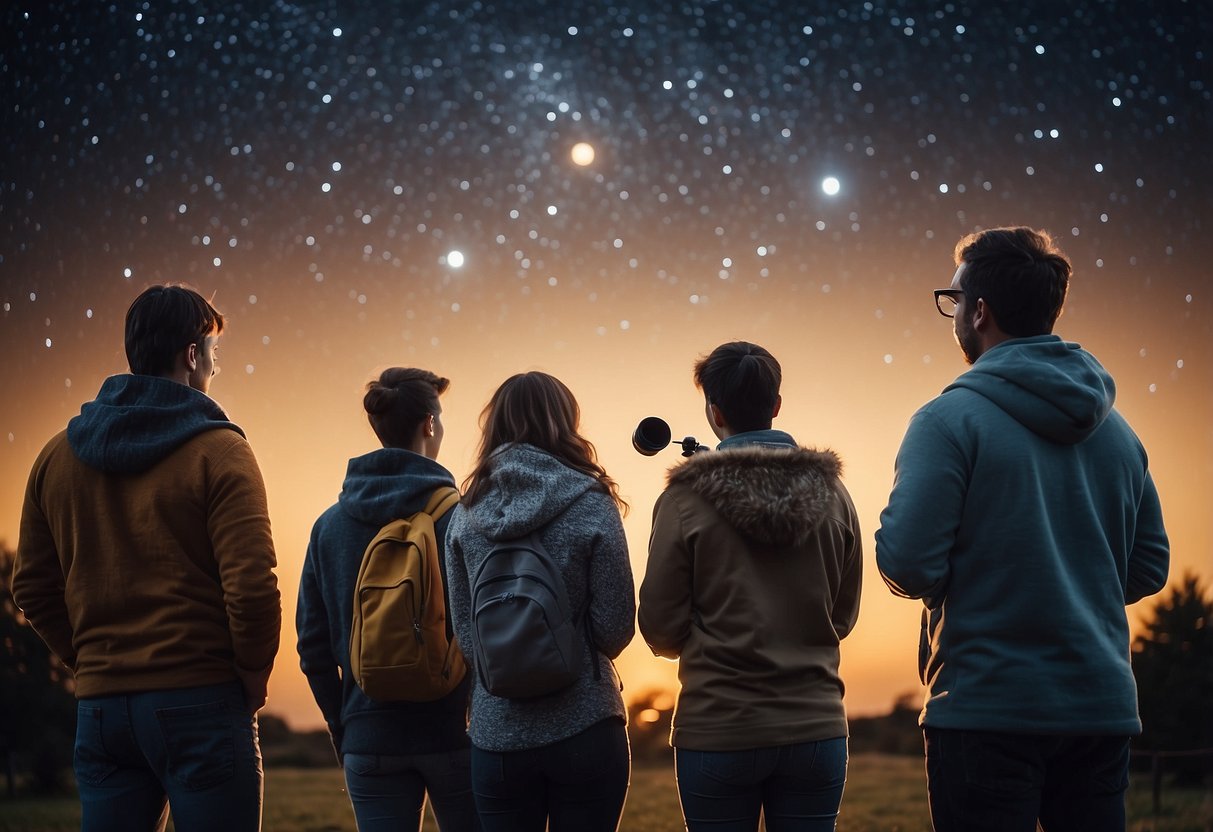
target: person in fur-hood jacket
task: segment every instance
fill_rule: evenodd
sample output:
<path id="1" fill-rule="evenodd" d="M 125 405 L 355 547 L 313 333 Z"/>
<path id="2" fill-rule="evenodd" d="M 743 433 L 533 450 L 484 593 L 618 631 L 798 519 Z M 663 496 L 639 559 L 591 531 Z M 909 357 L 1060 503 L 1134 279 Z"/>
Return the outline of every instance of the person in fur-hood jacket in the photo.
<path id="1" fill-rule="evenodd" d="M 736 828 L 755 828 L 760 811 L 783 828 L 833 830 L 846 777 L 847 728 L 839 666 L 839 644 L 857 620 L 862 572 L 862 549 L 858 520 L 851 498 L 839 479 L 842 465 L 836 453 L 803 448 L 787 433 L 770 428 L 780 406 L 780 365 L 766 349 L 744 341 L 722 345 L 695 366 L 695 382 L 704 391 L 709 422 L 720 441 L 717 452 L 698 454 L 669 473 L 668 487 L 655 504 L 647 570 L 640 589 L 639 628 L 655 654 L 678 660 L 681 688 L 671 730 L 681 802 L 688 830 L 715 828 L 726 818 L 739 823 Z"/>

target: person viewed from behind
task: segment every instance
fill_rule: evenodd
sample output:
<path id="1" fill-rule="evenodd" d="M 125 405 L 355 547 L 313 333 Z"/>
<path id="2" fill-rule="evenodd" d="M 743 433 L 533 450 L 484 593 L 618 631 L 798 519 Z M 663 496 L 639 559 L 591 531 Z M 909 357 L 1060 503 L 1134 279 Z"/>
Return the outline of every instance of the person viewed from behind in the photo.
<path id="1" fill-rule="evenodd" d="M 956 271 L 949 288 L 934 291 L 939 312 L 953 320 L 955 338 L 971 368 L 913 416 L 898 455 L 893 489 L 876 536 L 876 558 L 882 575 L 894 594 L 924 601 L 919 670 L 928 689 L 923 714 L 931 820 L 936 831 L 967 830 L 1045 831 L 1124 831 L 1130 736 L 1140 732 L 1125 606 L 1161 590 L 1167 578 L 1169 550 L 1158 497 L 1141 443 L 1114 406 L 1114 380 L 1091 354 L 1051 333 L 1067 295 L 1071 265 L 1047 233 L 1017 226 L 969 234 L 955 248 Z"/>
<path id="2" fill-rule="evenodd" d="M 170 808 L 176 830 L 258 830 L 261 821 L 262 767 L 255 714 L 266 702 L 267 683 L 279 641 L 281 610 L 265 491 L 258 465 L 243 433 L 207 394 L 217 367 L 217 346 L 225 319 L 205 298 L 185 285 L 150 286 L 132 302 L 126 317 L 125 342 L 130 374 L 114 375 L 37 457 L 26 491 L 12 585 L 14 600 L 57 657 L 73 672 L 79 704 L 74 761 L 84 831 L 164 829 Z"/>
<path id="3" fill-rule="evenodd" d="M 508 378 L 493 395 L 482 416 L 483 436 L 474 470 L 465 482 L 464 498 L 450 523 L 446 552 L 452 614 L 459 642 L 476 665 L 469 728 L 472 745 L 472 775 L 476 806 L 486 830 L 586 832 L 617 829 L 628 786 L 630 757 L 620 685 L 611 662 L 634 637 L 634 589 L 616 484 L 597 462 L 593 445 L 579 434 L 579 407 L 568 387 L 550 374 L 531 372 Z M 513 618 L 524 619 L 524 607 L 512 604 L 495 630 L 484 626 L 495 605 L 536 589 L 503 577 L 500 591 L 484 575 L 503 557 L 516 554 L 513 542 L 533 534 L 555 568 L 548 589 L 566 596 L 574 634 L 570 677 L 548 692 L 511 695 L 490 692 L 513 661 L 528 658 L 528 648 L 548 634 L 531 632 L 514 643 L 497 644 Z M 526 688 L 528 679 L 515 680 L 514 693 Z M 490 650 L 505 650 L 503 662 Z"/>
<path id="4" fill-rule="evenodd" d="M 458 832 L 479 829 L 471 797 L 469 743 L 465 730 L 470 677 L 465 676 L 449 693 L 431 701 L 375 701 L 358 685 L 350 654 L 355 588 L 366 549 L 384 525 L 426 509 L 435 493 L 455 486 L 451 473 L 436 461 L 444 435 L 439 398 L 450 382 L 427 370 L 393 367 L 369 383 L 362 403 L 382 448 L 349 460 L 340 498 L 314 524 L 302 572 L 296 620 L 300 661 L 344 769 L 348 793 L 360 831 L 420 829 L 427 793 L 442 832 Z M 439 553 L 451 515 L 448 510 L 435 523 Z M 402 621 L 399 635 L 413 640 L 414 632 Z"/>
<path id="5" fill-rule="evenodd" d="M 803 449 L 789 434 L 771 427 L 780 410 L 781 366 L 765 348 L 746 342 L 724 343 L 695 365 L 694 382 L 703 391 L 708 422 L 720 441 L 717 452 L 698 454 L 669 472 L 667 488 L 655 505 L 647 568 L 640 590 L 639 627 L 655 654 L 679 661 L 680 692 L 671 727 L 679 794 L 688 830 L 756 831 L 761 813 L 770 832 L 834 829 L 846 779 L 848 730 L 843 700 L 839 646 L 857 621 L 862 575 L 861 537 L 855 508 L 840 478 L 842 464 L 834 452 Z"/>

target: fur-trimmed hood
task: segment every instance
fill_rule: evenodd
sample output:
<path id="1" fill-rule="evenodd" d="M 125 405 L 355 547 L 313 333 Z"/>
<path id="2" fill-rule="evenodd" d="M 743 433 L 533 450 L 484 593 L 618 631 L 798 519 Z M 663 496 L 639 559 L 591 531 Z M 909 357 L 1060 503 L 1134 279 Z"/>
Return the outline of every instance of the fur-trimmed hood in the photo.
<path id="1" fill-rule="evenodd" d="M 779 447 L 750 445 L 697 454 L 668 473 L 669 486 L 685 486 L 709 502 L 723 519 L 741 533 L 762 543 L 780 546 L 799 545 L 806 541 L 825 518 L 836 493 L 835 484 L 842 471 L 841 460 L 832 450 L 821 451 L 798 447 Z"/>

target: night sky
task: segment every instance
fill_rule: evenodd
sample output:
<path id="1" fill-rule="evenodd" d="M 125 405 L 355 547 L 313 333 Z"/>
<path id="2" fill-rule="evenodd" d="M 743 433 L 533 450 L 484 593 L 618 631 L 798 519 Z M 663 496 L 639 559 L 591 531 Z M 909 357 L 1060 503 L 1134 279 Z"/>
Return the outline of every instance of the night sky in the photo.
<path id="1" fill-rule="evenodd" d="M 843 654 L 852 710 L 878 710 L 915 684 L 916 605 L 888 598 L 873 565 L 871 535 L 891 481 L 893 456 L 909 415 L 963 369 L 948 323 L 933 310 L 930 289 L 949 285 L 955 240 L 978 228 L 1020 223 L 1051 230 L 1076 265 L 1069 304 L 1057 332 L 1090 348 L 1118 378 L 1119 404 L 1150 450 L 1178 565 L 1213 575 L 1213 346 L 1210 146 L 1212 40 L 1207 3 L 591 3 L 579 4 L 96 3 L 12 2 L 0 14 L 4 161 L 0 175 L 0 539 L 15 543 L 21 493 L 32 458 L 109 374 L 125 371 L 121 322 L 131 299 L 149 283 L 189 281 L 230 318 L 212 394 L 247 431 L 268 479 L 287 621 L 270 705 L 301 723 L 318 721 L 296 667 L 290 620 L 309 524 L 337 495 L 346 459 L 375 447 L 359 406 L 362 384 L 390 364 L 423 366 L 452 378 L 443 461 L 461 479 L 471 465 L 478 411 L 504 376 L 535 367 L 559 374 L 582 401 L 586 431 L 634 508 L 627 522 L 639 582 L 652 502 L 676 457 L 637 458 L 627 441 L 636 419 L 657 412 L 682 433 L 709 435 L 689 372 L 695 357 L 739 337 L 766 344 L 785 365 L 783 429 L 842 454 L 867 536 L 865 611 Z M 673 674 L 636 644 L 622 670 L 663 685 Z"/>

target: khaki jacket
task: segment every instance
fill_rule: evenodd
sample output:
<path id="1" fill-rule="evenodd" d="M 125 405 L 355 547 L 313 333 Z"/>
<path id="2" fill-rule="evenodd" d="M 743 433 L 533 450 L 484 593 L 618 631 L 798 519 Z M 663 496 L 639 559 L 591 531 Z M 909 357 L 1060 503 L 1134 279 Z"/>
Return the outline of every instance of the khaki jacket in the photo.
<path id="1" fill-rule="evenodd" d="M 655 506 L 648 565 L 640 591 L 639 628 L 655 654 L 678 659 L 682 687 L 673 721 L 671 744 L 694 750 L 737 750 L 827 739 L 848 735 L 839 674 L 839 641 L 849 633 L 857 620 L 862 570 L 862 549 L 857 515 L 849 495 L 839 479 L 841 466 L 836 454 L 799 448 L 752 445 L 699 454 L 670 472 L 668 487 Z"/>

